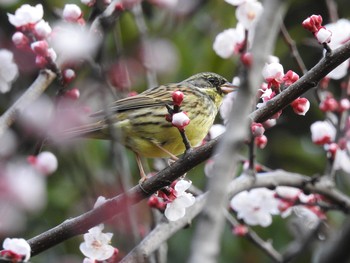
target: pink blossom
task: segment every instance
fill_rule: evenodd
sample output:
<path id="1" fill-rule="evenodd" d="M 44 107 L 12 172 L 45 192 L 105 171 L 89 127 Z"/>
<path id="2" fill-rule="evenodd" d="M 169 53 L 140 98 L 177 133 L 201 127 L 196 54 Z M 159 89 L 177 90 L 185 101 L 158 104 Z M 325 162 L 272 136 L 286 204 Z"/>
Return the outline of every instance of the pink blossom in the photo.
<path id="1" fill-rule="evenodd" d="M 322 16 L 318 15 L 313 15 L 309 17 L 302 22 L 302 26 L 306 29 L 313 33 L 315 33 L 320 30 L 320 29 L 322 26 Z"/>
<path id="2" fill-rule="evenodd" d="M 325 121 L 317 121 L 310 126 L 311 131 L 312 141 L 316 144 L 323 145 L 331 142 L 334 141 L 336 135 L 336 131 L 334 127 L 329 122 Z"/>
<path id="3" fill-rule="evenodd" d="M 299 75 L 293 71 L 292 70 L 288 70 L 286 74 L 282 77 L 284 78 L 282 79 L 285 85 L 285 86 L 289 86 L 295 82 L 299 79 Z"/>
<path id="4" fill-rule="evenodd" d="M 37 23 L 38 22 L 43 18 L 43 7 L 41 4 L 37 4 L 35 7 L 27 4 L 25 4 L 16 10 L 14 15 L 12 14 L 8 14 L 9 22 L 16 27 L 20 27 Z"/>
<path id="5" fill-rule="evenodd" d="M 174 103 L 174 105 L 179 106 L 181 105 L 184 98 L 184 96 L 183 92 L 182 92 L 179 90 L 178 90 L 172 93 L 172 99 Z"/>
<path id="6" fill-rule="evenodd" d="M 268 88 L 269 87 L 279 88 L 284 76 L 284 71 L 283 66 L 279 63 L 272 62 L 274 63 L 266 64 L 265 65 L 262 72 L 262 73 L 265 80 L 268 84 Z"/>
<path id="7" fill-rule="evenodd" d="M 295 100 L 291 103 L 291 107 L 292 106 L 294 112 L 299 115 L 305 116 L 305 115 L 308 111 L 310 107 L 310 102 L 305 98 L 299 98 Z"/>
<path id="8" fill-rule="evenodd" d="M 43 40 L 38 41 L 34 42 L 31 44 L 31 48 L 35 53 L 36 54 L 45 57 L 48 55 L 48 49 L 49 47 L 47 41 Z"/>
<path id="9" fill-rule="evenodd" d="M 265 148 L 267 144 L 268 140 L 266 136 L 264 135 L 259 136 L 255 137 L 254 142 L 257 147 L 261 149 Z"/>
<path id="10" fill-rule="evenodd" d="M 319 106 L 320 110 L 322 110 L 324 112 L 332 112 L 336 111 L 339 107 L 338 101 L 335 99 L 330 95 L 329 95 L 322 101 L 321 102 Z"/>
<path id="11" fill-rule="evenodd" d="M 65 69 L 64 69 L 62 73 L 65 83 L 69 83 L 73 80 L 75 79 L 76 75 L 74 70 L 69 68 Z"/>
<path id="12" fill-rule="evenodd" d="M 23 33 L 18 31 L 14 33 L 12 37 L 12 41 L 17 48 L 23 48 L 28 46 L 29 42 L 29 41 L 28 37 L 23 34 Z"/>
<path id="13" fill-rule="evenodd" d="M 261 123 L 257 123 L 253 122 L 251 125 L 251 130 L 254 137 L 262 136 L 264 134 L 265 130 L 262 124 Z"/>

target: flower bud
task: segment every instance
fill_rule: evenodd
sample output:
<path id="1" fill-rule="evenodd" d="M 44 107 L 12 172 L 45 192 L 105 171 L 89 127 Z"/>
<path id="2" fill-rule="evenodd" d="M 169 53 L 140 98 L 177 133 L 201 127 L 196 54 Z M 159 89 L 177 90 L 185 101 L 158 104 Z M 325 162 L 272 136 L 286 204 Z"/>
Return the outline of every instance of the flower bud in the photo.
<path id="1" fill-rule="evenodd" d="M 267 144 L 268 140 L 266 136 L 264 135 L 262 135 L 254 138 L 256 139 L 254 141 L 256 146 L 261 149 L 265 148 L 265 147 Z"/>
<path id="2" fill-rule="evenodd" d="M 323 20 L 321 15 L 313 15 L 309 17 L 302 22 L 302 26 L 306 29 L 313 33 L 316 33 L 322 26 L 322 20 Z"/>
<path id="3" fill-rule="evenodd" d="M 172 94 L 172 99 L 174 103 L 174 105 L 180 106 L 181 105 L 184 98 L 184 96 L 183 92 L 182 92 L 179 90 L 175 91 Z"/>
<path id="4" fill-rule="evenodd" d="M 285 86 L 289 86 L 295 82 L 299 79 L 299 75 L 293 71 L 291 70 L 289 70 L 284 76 L 282 80 L 284 81 Z"/>
<path id="5" fill-rule="evenodd" d="M 181 112 L 173 114 L 172 119 L 172 125 L 176 127 L 181 130 L 182 130 L 190 123 L 190 119 L 189 118 L 185 112 Z"/>
<path id="6" fill-rule="evenodd" d="M 305 115 L 308 111 L 310 107 L 310 102 L 305 98 L 299 98 L 295 100 L 291 103 L 291 107 L 292 106 L 294 112 L 299 115 L 305 116 Z"/>
<path id="7" fill-rule="evenodd" d="M 265 130 L 265 129 L 261 123 L 257 123 L 253 122 L 251 125 L 252 136 L 253 135 L 255 137 L 262 136 L 264 134 Z"/>
<path id="8" fill-rule="evenodd" d="M 39 41 L 34 42 L 31 44 L 31 48 L 34 52 L 36 54 L 40 56 L 46 57 L 48 55 L 48 51 L 49 47 L 47 41 L 43 40 L 41 40 Z"/>

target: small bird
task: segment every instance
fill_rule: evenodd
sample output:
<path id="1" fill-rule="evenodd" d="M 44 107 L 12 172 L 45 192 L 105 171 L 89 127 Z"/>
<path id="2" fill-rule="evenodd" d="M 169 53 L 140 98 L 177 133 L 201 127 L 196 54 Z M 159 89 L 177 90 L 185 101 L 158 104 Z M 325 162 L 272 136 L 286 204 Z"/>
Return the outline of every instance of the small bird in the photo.
<path id="1" fill-rule="evenodd" d="M 185 133 L 191 145 L 195 146 L 199 144 L 207 134 L 214 121 L 225 94 L 230 93 L 238 88 L 230 83 L 223 77 L 215 73 L 207 72 L 205 73 L 199 73 L 190 77 L 179 83 L 174 83 L 163 85 L 149 89 L 135 96 L 129 97 L 116 101 L 108 106 L 107 112 L 103 110 L 92 114 L 93 117 L 100 117 L 101 119 L 97 122 L 72 129 L 68 133 L 74 137 L 79 136 L 101 139 L 110 139 L 111 135 L 111 123 L 115 128 L 120 130 L 121 138 L 121 143 L 131 150 L 136 154 L 136 158 L 142 178 L 145 174 L 141 163 L 140 156 L 149 158 L 168 157 L 173 157 L 184 153 L 185 147 L 180 133 L 176 127 L 173 127 L 171 122 L 167 121 L 165 117 L 168 113 L 167 106 L 173 106 L 172 93 L 179 90 L 185 95 L 180 109 L 188 115 L 190 122 L 185 128 Z"/>

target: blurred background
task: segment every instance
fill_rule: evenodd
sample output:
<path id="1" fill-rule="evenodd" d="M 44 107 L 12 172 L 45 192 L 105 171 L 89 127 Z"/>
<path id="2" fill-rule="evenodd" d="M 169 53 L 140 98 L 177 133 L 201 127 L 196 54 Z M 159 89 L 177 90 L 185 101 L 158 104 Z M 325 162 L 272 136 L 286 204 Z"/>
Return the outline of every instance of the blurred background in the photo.
<path id="1" fill-rule="evenodd" d="M 221 59 L 213 50 L 212 45 L 217 34 L 228 28 L 236 27 L 235 8 L 222 0 L 179 0 L 178 6 L 168 8 L 158 5 L 156 1 L 143 1 L 141 20 L 129 12 L 123 12 L 118 21 L 107 34 L 101 49 L 95 55 L 95 62 L 102 66 L 103 77 L 97 73 L 94 63 L 82 63 L 76 70 L 77 78 L 69 84 L 68 89 L 78 88 L 80 95 L 78 100 L 69 100 L 57 105 L 58 82 L 54 82 L 40 100 L 40 107 L 31 114 L 44 123 L 46 112 L 58 105 L 58 120 L 76 118 L 76 113 L 86 116 L 117 98 L 122 98 L 133 92 L 142 92 L 150 85 L 178 82 L 198 72 L 211 71 L 222 75 L 231 81 L 238 73 L 239 58 Z M 42 143 L 45 132 L 22 123 L 15 123 L 12 129 L 13 150 L 2 157 L 1 166 L 11 163 L 23 162 L 29 155 L 35 155 L 41 150 L 50 151 L 56 155 L 59 163 L 57 171 L 45 179 L 43 193 L 37 197 L 43 204 L 29 209 L 14 209 L 13 204 L 0 206 L 0 240 L 8 236 L 29 239 L 59 224 L 68 218 L 75 217 L 92 208 L 98 196 L 113 197 L 128 187 L 138 183 L 139 175 L 133 154 L 119 145 L 116 154 L 110 142 L 98 140 L 79 139 L 68 142 Z M 257 161 L 272 169 L 282 169 L 310 176 L 322 174 L 327 166 L 326 156 L 323 148 L 312 143 L 310 135 L 310 125 L 317 120 L 323 120 L 324 114 L 319 109 L 313 90 L 304 95 L 311 101 L 310 111 L 304 116 L 295 115 L 288 106 L 276 126 L 266 132 L 269 141 L 265 149 L 257 151 Z M 12 51 L 20 73 L 10 92 L 0 96 L 0 109 L 3 113 L 29 86 L 37 76 L 39 71 L 33 53 L 16 49 L 10 40 L 15 29 L 8 21 L 7 13 L 12 13 L 23 4 L 34 5 L 40 3 L 44 6 L 44 19 L 52 24 L 60 20 L 60 14 L 64 4 L 74 3 L 80 6 L 84 13 L 84 18 L 88 21 L 92 9 L 76 1 L 10 1 L 0 0 L 0 48 Z M 313 14 L 323 15 L 324 24 L 331 23 L 327 1 L 296 0 L 288 1 L 288 9 L 284 20 L 286 28 L 295 42 L 305 64 L 308 69 L 317 63 L 323 55 L 321 46 L 316 43 L 311 34 L 300 26 L 303 20 Z M 153 216 L 145 201 L 132 208 L 129 215 L 118 216 L 106 224 L 107 231 L 114 233 L 112 245 L 119 249 L 121 257 L 129 252 L 138 240 L 149 231 Z M 269 258 L 247 240 L 233 235 L 230 226 L 226 226 L 222 243 L 222 251 L 219 262 L 270 262 Z M 82 262 L 83 256 L 78 249 L 83 237 L 75 237 L 33 258 L 31 262 Z M 265 240 L 269 239 L 278 250 L 283 251 L 293 238 L 288 220 L 275 216 L 272 226 L 266 228 L 258 227 L 254 228 Z M 190 226 L 174 235 L 168 242 L 168 262 L 183 262 L 188 258 L 192 233 L 196 220 Z M 278 57 L 286 72 L 290 69 L 302 75 L 285 41 L 279 35 L 273 55 Z M 199 188 L 204 189 L 207 180 L 203 164 L 189 172 L 188 177 Z M 350 18 L 350 10 L 348 0 L 335 1 L 339 18 Z M 343 216 L 340 212 L 329 213 L 329 224 L 337 226 L 342 222 Z M 148 172 L 154 172 L 165 166 L 163 161 L 148 160 Z M 344 176 L 338 176 L 343 191 L 349 191 L 349 180 Z M 311 253 L 305 253 L 295 262 L 309 262 Z M 330 85 L 335 90 L 339 89 L 342 81 L 333 81 Z M 146 31 L 140 32 L 142 21 L 147 26 Z M 33 188 L 32 184 L 26 184 L 23 189 Z M 217 123 L 223 122 L 218 115 Z"/>

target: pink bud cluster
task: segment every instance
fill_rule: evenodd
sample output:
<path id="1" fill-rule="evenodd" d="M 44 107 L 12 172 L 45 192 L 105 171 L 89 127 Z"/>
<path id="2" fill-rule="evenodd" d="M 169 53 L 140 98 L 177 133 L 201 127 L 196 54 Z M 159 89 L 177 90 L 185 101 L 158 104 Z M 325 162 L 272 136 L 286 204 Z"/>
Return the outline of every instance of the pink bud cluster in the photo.
<path id="1" fill-rule="evenodd" d="M 173 109 L 169 108 L 168 109 L 169 115 L 168 113 L 165 117 L 167 121 L 172 123 L 172 125 L 182 131 L 183 131 L 186 126 L 190 123 L 190 120 L 186 112 L 181 111 L 180 108 L 184 98 L 184 93 L 179 90 L 172 92 L 172 97 L 173 105 L 174 105 Z"/>
<path id="2" fill-rule="evenodd" d="M 44 13 L 43 10 L 43 6 L 39 4 L 35 6 L 31 6 L 26 3 L 16 10 L 14 14 L 8 14 L 8 17 L 11 24 L 15 26 L 17 31 L 12 35 L 12 41 L 17 48 L 30 51 L 36 55 L 35 60 L 36 65 L 40 68 L 44 68 L 55 62 L 57 55 L 54 49 L 50 47 L 50 42 L 52 38 L 53 31 L 50 25 L 43 18 Z M 66 4 L 62 14 L 63 18 L 66 22 L 84 24 L 83 13 L 77 5 Z M 71 69 L 65 69 L 63 72 L 63 79 L 67 84 L 75 78 L 75 72 Z"/>
<path id="3" fill-rule="evenodd" d="M 167 204 L 170 203 L 176 199 L 177 195 L 177 193 L 174 187 L 176 185 L 177 181 L 175 181 L 168 187 L 166 187 L 158 191 L 148 199 L 148 205 L 153 208 L 155 208 L 163 212 L 164 212 L 165 209 Z"/>
<path id="4" fill-rule="evenodd" d="M 313 33 L 316 38 L 320 44 L 326 44 L 330 42 L 331 40 L 332 32 L 328 30 L 323 26 L 322 27 L 322 22 L 323 20 L 321 15 L 312 15 L 306 19 L 302 22 L 302 26 L 306 29 Z"/>
<path id="5" fill-rule="evenodd" d="M 265 147 L 267 144 L 268 140 L 266 136 L 264 135 L 265 129 L 261 123 L 257 123 L 253 122 L 251 125 L 251 131 L 254 138 L 254 141 L 255 145 L 261 149 L 265 148 Z"/>
<path id="6" fill-rule="evenodd" d="M 325 202 L 325 201 L 322 195 L 316 194 L 305 195 L 301 190 L 299 191 L 291 191 L 290 189 L 289 194 L 283 194 L 283 192 L 288 192 L 286 191 L 280 191 L 282 194 L 279 193 L 279 191 L 276 191 L 275 196 L 275 198 L 279 199 L 278 208 L 282 214 L 286 212 L 291 208 L 298 205 L 301 205 L 309 210 L 315 214 L 319 219 L 323 220 L 327 219 L 324 211 L 320 208 L 319 204 Z"/>

